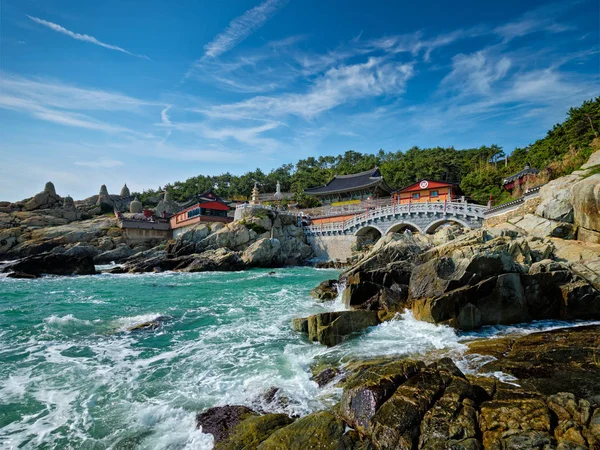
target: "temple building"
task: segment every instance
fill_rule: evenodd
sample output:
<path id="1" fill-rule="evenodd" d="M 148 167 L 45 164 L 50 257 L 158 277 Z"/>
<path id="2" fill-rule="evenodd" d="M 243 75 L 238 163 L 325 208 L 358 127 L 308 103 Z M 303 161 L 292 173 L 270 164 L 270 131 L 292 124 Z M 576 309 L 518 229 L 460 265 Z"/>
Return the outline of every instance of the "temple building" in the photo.
<path id="1" fill-rule="evenodd" d="M 306 189 L 305 194 L 312 196 L 319 200 L 323 205 L 339 206 L 359 203 L 370 198 L 389 197 L 393 189 L 386 182 L 381 174 L 379 169 L 376 167 L 373 169 L 355 174 L 347 175 L 337 175 L 324 186 Z"/>
<path id="2" fill-rule="evenodd" d="M 212 191 L 207 191 L 197 196 L 194 204 L 175 214 L 170 218 L 171 228 L 174 230 L 181 228 L 188 227 L 202 222 L 206 223 L 211 222 L 219 222 L 228 223 L 233 221 L 233 217 L 228 216 L 228 212 L 230 208 L 229 204 L 219 197 Z M 178 234 L 174 232 L 174 237 Z"/>
<path id="3" fill-rule="evenodd" d="M 518 184 L 519 187 L 524 184 L 529 180 L 535 179 L 540 172 L 540 170 L 536 168 L 532 168 L 529 163 L 526 163 L 524 169 L 508 177 L 503 180 L 503 186 L 507 191 L 512 192 Z"/>
<path id="4" fill-rule="evenodd" d="M 455 200 L 464 196 L 458 184 L 454 183 L 431 180 L 424 179 L 396 191 L 393 194 L 394 203 L 401 204 L 405 204 L 413 202 L 442 202 Z"/>

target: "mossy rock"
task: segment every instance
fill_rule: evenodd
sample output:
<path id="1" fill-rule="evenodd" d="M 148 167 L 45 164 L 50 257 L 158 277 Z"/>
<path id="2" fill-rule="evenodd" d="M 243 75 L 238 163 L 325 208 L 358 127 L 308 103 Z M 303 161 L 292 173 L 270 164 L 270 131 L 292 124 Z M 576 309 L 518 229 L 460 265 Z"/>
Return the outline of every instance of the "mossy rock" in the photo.
<path id="1" fill-rule="evenodd" d="M 326 411 L 322 411 L 308 415 L 283 428 L 281 428 L 273 433 L 256 448 L 259 450 L 279 450 L 283 449 L 292 450 L 354 450 L 356 442 L 353 435 L 345 433 L 346 427 L 345 423 L 341 420 L 337 418 L 331 413 Z"/>
<path id="2" fill-rule="evenodd" d="M 292 423 L 293 419 L 284 414 L 269 414 L 261 416 L 252 416 L 244 420 L 235 427 L 224 441 L 218 442 L 215 446 L 215 450 L 255 450 L 259 444 L 269 437 L 272 433 L 279 429 Z"/>

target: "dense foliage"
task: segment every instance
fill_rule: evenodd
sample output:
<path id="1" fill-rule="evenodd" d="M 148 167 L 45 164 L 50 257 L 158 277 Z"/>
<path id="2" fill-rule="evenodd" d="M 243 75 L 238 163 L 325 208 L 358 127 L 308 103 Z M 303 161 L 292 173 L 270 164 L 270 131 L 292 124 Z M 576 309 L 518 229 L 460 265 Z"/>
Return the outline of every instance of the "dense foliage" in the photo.
<path id="1" fill-rule="evenodd" d="M 600 97 L 583 103 L 579 108 L 571 108 L 565 121 L 554 126 L 545 137 L 526 148 L 516 148 L 505 162 L 506 155 L 500 147 L 493 145 L 470 149 L 443 148 L 439 147 L 423 149 L 414 147 L 406 151 L 387 152 L 380 150 L 374 154 L 365 154 L 350 150 L 339 156 L 308 157 L 293 164 L 286 164 L 266 174 L 259 169 L 237 176 L 227 173 L 216 176 L 199 175 L 182 182 L 175 182 L 157 190 L 144 191 L 141 195 L 142 201 L 151 202 L 161 190 L 168 189 L 176 201 L 184 201 L 211 188 L 222 198 L 244 200 L 249 199 L 255 182 L 259 184 L 261 192 L 274 192 L 278 180 L 281 184 L 282 190 L 295 193 L 295 199 L 303 205 L 311 206 L 311 199 L 303 194 L 304 188 L 324 185 L 336 174 L 351 174 L 379 166 L 388 183 L 394 187 L 399 188 L 424 178 L 446 181 L 458 182 L 468 198 L 485 204 L 492 195 L 495 203 L 507 200 L 510 195 L 501 186 L 503 178 L 521 170 L 528 161 L 532 166 L 545 170 L 542 177 L 555 178 L 571 172 L 586 161 L 599 140 L 592 143 L 600 128 Z"/>

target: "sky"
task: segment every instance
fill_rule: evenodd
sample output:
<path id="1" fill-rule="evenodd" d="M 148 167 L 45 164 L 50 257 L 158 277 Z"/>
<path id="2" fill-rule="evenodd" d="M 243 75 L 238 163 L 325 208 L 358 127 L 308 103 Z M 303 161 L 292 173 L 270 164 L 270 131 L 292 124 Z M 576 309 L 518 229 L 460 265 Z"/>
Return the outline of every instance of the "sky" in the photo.
<path id="1" fill-rule="evenodd" d="M 553 125 L 564 120 L 568 109 L 600 94 L 600 6 L 596 0 L 483 2 L 479 1 L 299 0 L 157 1 L 0 0 L 0 200 L 17 201 L 41 191 L 46 181 L 53 181 L 59 194 L 81 199 L 97 193 L 102 183 L 117 194 L 125 182 L 135 192 L 198 175 L 240 174 L 258 167 L 265 171 L 311 156 L 336 155 L 350 149 L 362 152 L 407 150 L 412 147 L 453 146 L 460 149 L 496 144 L 508 152 L 541 139 Z"/>

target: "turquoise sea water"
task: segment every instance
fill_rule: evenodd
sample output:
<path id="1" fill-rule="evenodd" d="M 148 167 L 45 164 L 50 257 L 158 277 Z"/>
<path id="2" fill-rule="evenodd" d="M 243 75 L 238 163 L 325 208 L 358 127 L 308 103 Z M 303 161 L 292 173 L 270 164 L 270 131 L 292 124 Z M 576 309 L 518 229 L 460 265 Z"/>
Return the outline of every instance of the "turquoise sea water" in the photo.
<path id="1" fill-rule="evenodd" d="M 331 349 L 310 342 L 290 329 L 291 318 L 340 308 L 340 301 L 318 304 L 307 294 L 320 281 L 338 276 L 335 271 L 306 268 L 277 269 L 274 276 L 263 270 L 228 273 L 174 273 L 69 277 L 48 277 L 37 280 L 0 279 L 0 448 L 103 448 L 212 449 L 212 437 L 195 429 L 194 415 L 207 407 L 226 404 L 245 404 L 256 409 L 303 415 L 335 403 L 341 392 L 335 387 L 318 388 L 310 379 L 310 364 L 320 357 L 333 360 L 380 355 L 421 355 L 433 349 L 460 356 L 466 336 L 459 336 L 451 329 L 415 321 L 408 313 Z M 560 324 L 542 323 L 525 327 L 494 327 L 470 335 L 485 336 L 516 331 L 525 332 Z M 131 326 L 161 317 L 161 326 L 155 330 L 127 331 Z M 268 403 L 261 395 L 273 386 L 284 401 Z M 466 370 L 476 361 L 462 361 Z"/>

